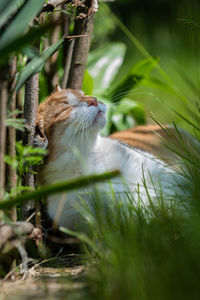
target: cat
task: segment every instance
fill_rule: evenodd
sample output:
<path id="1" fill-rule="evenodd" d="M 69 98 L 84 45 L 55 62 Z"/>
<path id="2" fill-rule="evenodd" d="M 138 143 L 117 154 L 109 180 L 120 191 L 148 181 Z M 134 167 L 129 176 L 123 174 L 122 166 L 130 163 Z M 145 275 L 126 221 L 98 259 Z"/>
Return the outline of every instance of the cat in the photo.
<path id="1" fill-rule="evenodd" d="M 101 137 L 100 132 L 104 127 L 106 123 L 106 105 L 100 101 L 93 97 L 85 95 L 82 91 L 67 89 L 60 89 L 58 86 L 55 91 L 43 102 L 39 106 L 34 142 L 36 146 L 42 147 L 48 149 L 48 154 L 43 165 L 39 171 L 39 180 L 40 184 L 50 184 L 59 181 L 64 181 L 82 175 L 95 174 L 117 169 L 121 171 L 121 176 L 112 180 L 112 189 L 116 192 L 116 197 L 122 201 L 126 201 L 126 192 L 131 192 L 136 201 L 142 200 L 144 204 L 148 205 L 148 196 L 144 186 L 144 178 L 151 198 L 156 200 L 156 194 L 155 185 L 158 189 L 161 187 L 166 199 L 171 197 L 175 193 L 180 193 L 180 175 L 174 170 L 166 165 L 163 160 L 159 160 L 155 155 L 140 149 L 140 147 L 134 148 L 133 145 L 130 147 L 115 139 L 114 135 L 110 137 Z M 66 227 L 70 229 L 76 229 L 78 225 L 83 230 L 83 220 L 75 207 L 80 203 L 80 195 L 90 205 L 88 193 L 88 189 L 83 189 L 78 191 L 49 196 L 47 200 L 48 204 L 48 213 L 51 218 L 54 219 L 57 225 Z M 98 185 L 101 192 L 103 201 L 107 201 L 105 195 L 111 194 L 111 190 L 110 183 L 104 182 Z M 139 188 L 140 194 L 137 193 Z"/>

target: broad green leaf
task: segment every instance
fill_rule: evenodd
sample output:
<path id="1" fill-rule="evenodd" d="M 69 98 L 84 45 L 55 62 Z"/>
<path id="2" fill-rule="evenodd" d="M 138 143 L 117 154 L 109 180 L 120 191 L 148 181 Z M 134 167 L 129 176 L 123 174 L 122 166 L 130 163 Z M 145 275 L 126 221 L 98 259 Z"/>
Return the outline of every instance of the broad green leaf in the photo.
<path id="1" fill-rule="evenodd" d="M 101 131 L 101 135 L 106 136 L 116 131 L 120 131 L 135 126 L 135 124 L 145 124 L 146 122 L 145 117 L 145 113 L 143 105 L 140 103 L 128 98 L 124 98 L 117 104 L 112 105 L 114 104 L 112 103 L 113 102 L 107 101 L 104 97 L 103 102 L 107 104 L 107 111 L 106 118 L 107 120 L 105 128 Z"/>
<path id="2" fill-rule="evenodd" d="M 20 10 L 19 12 L 14 19 L 10 24 L 6 30 L 4 32 L 0 38 L 0 47 L 1 51 L 3 49 L 23 34 L 27 28 L 28 24 L 32 21 L 35 16 L 40 10 L 43 4 L 44 4 L 44 0 L 28 0 Z"/>
<path id="3" fill-rule="evenodd" d="M 117 112 L 119 112 L 127 116 L 129 116 L 135 119 L 138 124 L 144 124 L 145 122 L 145 113 L 143 105 L 140 103 L 127 98 L 123 98 L 121 102 L 117 105 Z"/>
<path id="4" fill-rule="evenodd" d="M 131 71 L 131 74 L 137 74 L 139 76 L 147 77 L 151 72 L 158 64 L 159 63 L 159 59 L 155 59 L 151 57 L 146 59 L 145 59 L 138 62 L 138 63 L 134 65 Z"/>
<path id="5" fill-rule="evenodd" d="M 114 79 L 118 72 L 123 62 L 126 49 L 125 45 L 121 43 L 113 43 L 106 46 L 96 50 L 90 53 L 88 60 L 87 69 L 94 81 L 94 91 L 96 94 L 100 94 L 109 87 L 111 83 Z"/>
<path id="6" fill-rule="evenodd" d="M 111 121 L 112 123 L 110 129 L 110 133 L 117 131 L 120 131 L 125 130 L 132 127 L 136 124 L 145 124 L 145 112 L 142 104 L 140 103 L 127 98 L 125 98 L 117 105 L 115 110 L 113 110 L 111 117 Z"/>
<path id="7" fill-rule="evenodd" d="M 39 56 L 37 56 L 31 60 L 31 62 L 26 65 L 20 72 L 17 76 L 17 80 L 15 88 L 18 91 L 20 88 L 25 82 L 29 77 L 40 72 L 44 65 L 46 61 L 49 57 L 55 53 L 62 44 L 64 40 L 62 37 L 61 39 L 52 45 L 42 52 L 41 53 Z"/>
<path id="8" fill-rule="evenodd" d="M 87 95 L 91 95 L 93 94 L 93 90 L 94 84 L 92 76 L 91 76 L 87 70 L 85 70 L 84 76 L 82 89 L 85 93 Z"/>
<path id="9" fill-rule="evenodd" d="M 110 129 L 110 134 L 117 131 L 122 131 L 132 127 L 135 126 L 135 122 L 133 118 L 129 116 L 124 115 L 121 113 L 119 113 L 115 112 L 112 116 L 111 121 L 112 119 L 112 125 Z"/>
<path id="10" fill-rule="evenodd" d="M 0 5 L 0 27 L 6 22 L 9 16 L 19 8 L 24 2 L 24 0 L 14 0 L 10 1 L 6 0 L 1 0 Z"/>

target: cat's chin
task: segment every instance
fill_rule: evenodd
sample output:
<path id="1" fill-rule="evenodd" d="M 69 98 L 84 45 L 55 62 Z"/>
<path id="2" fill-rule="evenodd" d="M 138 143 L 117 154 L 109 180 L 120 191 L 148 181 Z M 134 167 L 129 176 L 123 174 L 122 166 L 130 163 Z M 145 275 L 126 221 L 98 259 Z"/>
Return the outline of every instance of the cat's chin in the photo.
<path id="1" fill-rule="evenodd" d="M 92 126 L 98 127 L 98 128 L 102 129 L 106 124 L 106 119 L 105 112 L 99 111 L 94 119 Z"/>

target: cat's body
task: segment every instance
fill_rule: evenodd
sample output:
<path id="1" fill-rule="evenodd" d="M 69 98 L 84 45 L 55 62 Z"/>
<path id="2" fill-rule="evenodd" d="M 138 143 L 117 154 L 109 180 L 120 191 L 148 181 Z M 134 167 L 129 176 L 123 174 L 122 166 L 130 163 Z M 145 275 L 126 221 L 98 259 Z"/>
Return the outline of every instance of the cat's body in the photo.
<path id="1" fill-rule="evenodd" d="M 131 192 L 137 202 L 141 198 L 144 203 L 148 201 L 148 196 L 144 186 L 144 177 L 150 196 L 155 200 L 161 186 L 166 199 L 179 191 L 178 181 L 180 179 L 178 174 L 173 170 L 167 167 L 164 162 L 156 158 L 154 155 L 147 152 L 125 146 L 118 141 L 108 138 L 100 137 L 99 132 L 104 126 L 106 121 L 105 116 L 106 108 L 104 104 L 91 97 L 85 96 L 80 92 L 71 90 L 63 90 L 56 92 L 40 105 L 37 123 L 36 136 L 36 143 L 41 145 L 46 144 L 48 139 L 48 147 L 49 155 L 39 174 L 41 184 L 49 184 L 58 181 L 63 181 L 77 176 L 103 172 L 118 169 L 120 170 L 122 176 L 112 180 L 112 184 L 108 183 L 101 183 L 98 187 L 102 194 L 102 199 L 106 199 L 105 195 L 110 193 L 114 190 L 118 199 L 125 201 L 126 196 L 126 192 Z M 81 221 L 80 217 L 75 208 L 80 201 L 80 195 L 89 204 L 88 189 L 81 190 L 59 195 L 53 195 L 48 198 L 48 212 L 51 218 L 54 218 L 58 224 L 72 229 L 76 228 L 77 222 L 80 226 Z M 140 192 L 140 197 L 138 194 L 138 188 Z"/>

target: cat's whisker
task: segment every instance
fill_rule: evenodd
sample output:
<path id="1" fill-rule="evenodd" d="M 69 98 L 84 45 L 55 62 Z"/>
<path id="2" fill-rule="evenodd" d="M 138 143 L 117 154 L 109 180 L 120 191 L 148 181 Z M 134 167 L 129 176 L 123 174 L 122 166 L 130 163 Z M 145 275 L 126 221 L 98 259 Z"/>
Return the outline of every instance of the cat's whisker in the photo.
<path id="1" fill-rule="evenodd" d="M 114 97 L 113 95 L 112 99 L 119 96 L 120 95 L 121 95 L 128 93 L 131 89 L 131 91 L 135 90 L 134 91 L 142 88 L 140 87 L 133 88 L 133 85 L 131 84 L 129 85 L 128 85 L 123 88 L 119 89 L 117 93 L 115 91 L 114 93 Z"/>
<path id="2" fill-rule="evenodd" d="M 135 91 L 141 90 L 141 88 L 139 87 L 137 88 L 136 88 L 133 90 L 129 91 L 125 91 L 121 93 L 116 94 L 116 95 L 111 97 L 111 100 L 114 101 L 118 99 L 127 95 L 134 94 L 138 93 Z"/>

